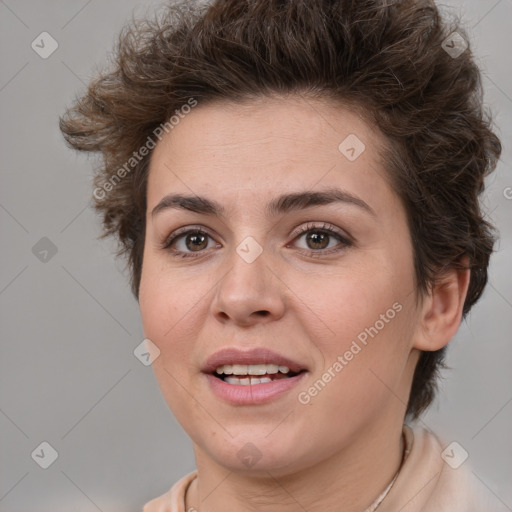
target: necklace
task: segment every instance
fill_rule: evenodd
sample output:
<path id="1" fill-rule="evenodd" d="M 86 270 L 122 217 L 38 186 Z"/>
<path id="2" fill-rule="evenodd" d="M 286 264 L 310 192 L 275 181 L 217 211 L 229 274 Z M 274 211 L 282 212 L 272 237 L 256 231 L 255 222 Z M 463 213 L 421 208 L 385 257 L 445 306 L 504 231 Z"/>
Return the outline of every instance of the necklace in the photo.
<path id="1" fill-rule="evenodd" d="M 374 512 L 378 508 L 390 491 L 398 476 L 401 470 L 407 456 L 409 452 L 407 445 L 407 440 L 405 434 L 402 434 L 403 444 L 403 450 L 402 459 L 398 470 L 394 477 L 388 486 L 378 497 L 370 506 L 370 507 L 365 510 L 365 512 Z"/>

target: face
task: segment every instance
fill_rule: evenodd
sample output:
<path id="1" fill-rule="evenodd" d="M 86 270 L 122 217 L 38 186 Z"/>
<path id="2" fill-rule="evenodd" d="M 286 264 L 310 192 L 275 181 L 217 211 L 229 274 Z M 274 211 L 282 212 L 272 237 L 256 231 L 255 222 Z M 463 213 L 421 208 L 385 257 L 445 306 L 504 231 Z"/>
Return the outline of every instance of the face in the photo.
<path id="1" fill-rule="evenodd" d="M 353 112 L 336 104 L 291 97 L 255 100 L 236 105 L 225 102 L 198 105 L 156 145 L 152 158 L 148 180 L 146 237 L 139 300 L 145 335 L 161 350 L 152 366 L 165 400 L 203 458 L 232 471 L 267 471 L 284 474 L 311 466 L 389 426 L 393 417 L 401 425 L 416 359 L 413 341 L 418 318 L 414 290 L 413 250 L 403 206 L 388 182 L 378 153 L 384 138 Z M 224 366 L 225 374 L 216 377 L 215 368 Z"/>

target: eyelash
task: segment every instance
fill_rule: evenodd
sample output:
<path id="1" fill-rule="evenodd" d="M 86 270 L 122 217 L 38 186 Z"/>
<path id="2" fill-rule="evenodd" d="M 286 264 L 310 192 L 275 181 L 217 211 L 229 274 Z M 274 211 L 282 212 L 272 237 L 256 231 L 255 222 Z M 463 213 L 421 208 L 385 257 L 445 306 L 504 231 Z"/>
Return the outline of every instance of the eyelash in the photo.
<path id="1" fill-rule="evenodd" d="M 308 250 L 302 249 L 303 252 L 308 252 L 313 258 L 340 251 L 353 245 L 353 241 L 343 235 L 332 225 L 325 223 L 321 226 L 308 223 L 299 230 L 294 236 L 293 241 L 295 242 L 305 234 L 309 232 L 320 232 L 337 239 L 340 243 L 336 247 L 328 249 Z M 174 257 L 179 258 L 200 257 L 205 250 L 195 252 L 188 252 L 178 251 L 170 248 L 173 243 L 182 237 L 189 234 L 203 234 L 213 238 L 204 228 L 198 226 L 196 227 L 189 227 L 180 229 L 172 233 L 163 243 L 161 248 L 168 251 Z"/>

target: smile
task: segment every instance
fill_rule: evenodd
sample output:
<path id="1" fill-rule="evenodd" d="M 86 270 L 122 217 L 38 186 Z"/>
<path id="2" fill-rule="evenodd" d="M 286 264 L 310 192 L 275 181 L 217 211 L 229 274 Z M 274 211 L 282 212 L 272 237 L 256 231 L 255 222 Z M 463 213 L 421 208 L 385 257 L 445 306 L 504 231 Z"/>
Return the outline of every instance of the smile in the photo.
<path id="1" fill-rule="evenodd" d="M 223 365 L 216 368 L 214 375 L 229 384 L 250 386 L 268 383 L 276 380 L 285 379 L 296 376 L 299 373 L 293 372 L 286 366 L 274 364 L 266 364 L 256 364 L 242 365 L 238 364 L 230 365 Z"/>

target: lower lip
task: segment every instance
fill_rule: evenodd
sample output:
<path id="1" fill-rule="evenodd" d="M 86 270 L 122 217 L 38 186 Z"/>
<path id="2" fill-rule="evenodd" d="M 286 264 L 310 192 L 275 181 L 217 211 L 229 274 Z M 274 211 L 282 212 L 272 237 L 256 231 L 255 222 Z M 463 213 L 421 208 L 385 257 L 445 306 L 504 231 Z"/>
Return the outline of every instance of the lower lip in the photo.
<path id="1" fill-rule="evenodd" d="M 215 395 L 221 399 L 234 405 L 254 405 L 266 403 L 276 399 L 299 384 L 299 383 L 305 376 L 307 372 L 304 371 L 295 376 L 283 379 L 279 379 L 271 382 L 252 385 L 239 385 L 229 384 L 218 378 L 210 374 L 206 374 L 209 383 Z"/>

